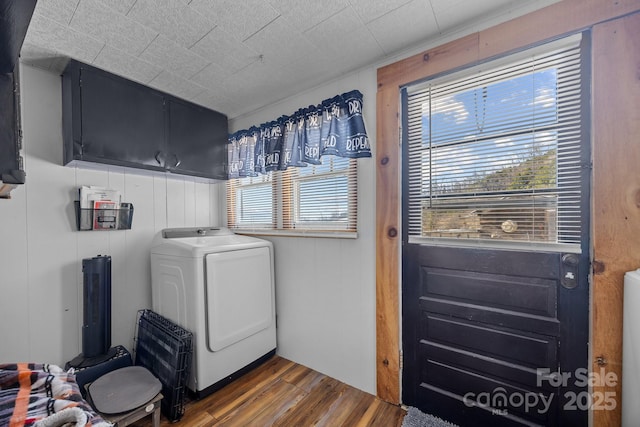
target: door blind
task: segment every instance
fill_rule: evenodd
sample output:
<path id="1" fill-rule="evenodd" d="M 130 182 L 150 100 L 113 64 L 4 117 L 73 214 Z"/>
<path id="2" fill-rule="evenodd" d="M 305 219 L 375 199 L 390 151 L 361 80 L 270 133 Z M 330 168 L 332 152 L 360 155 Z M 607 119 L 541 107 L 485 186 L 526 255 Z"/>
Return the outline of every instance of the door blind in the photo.
<path id="1" fill-rule="evenodd" d="M 583 151 L 580 37 L 573 37 L 523 54 L 408 87 L 405 98 L 405 116 L 407 155 L 405 165 L 408 175 L 408 236 L 435 239 L 465 239 L 579 244 L 581 235 L 582 173 L 585 161 Z"/>

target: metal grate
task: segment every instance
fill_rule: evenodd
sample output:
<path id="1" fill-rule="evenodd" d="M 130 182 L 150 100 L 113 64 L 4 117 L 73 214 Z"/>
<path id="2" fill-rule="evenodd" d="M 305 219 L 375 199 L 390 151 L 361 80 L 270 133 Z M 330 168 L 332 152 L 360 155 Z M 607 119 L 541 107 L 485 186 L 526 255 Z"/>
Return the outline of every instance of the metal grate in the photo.
<path id="1" fill-rule="evenodd" d="M 179 421 L 185 413 L 186 385 L 191 366 L 192 347 L 193 337 L 192 333 L 151 310 L 140 310 L 138 314 L 138 325 L 135 354 L 135 364 L 147 368 L 161 381 L 163 398 L 161 404 L 162 413 L 172 422 Z"/>

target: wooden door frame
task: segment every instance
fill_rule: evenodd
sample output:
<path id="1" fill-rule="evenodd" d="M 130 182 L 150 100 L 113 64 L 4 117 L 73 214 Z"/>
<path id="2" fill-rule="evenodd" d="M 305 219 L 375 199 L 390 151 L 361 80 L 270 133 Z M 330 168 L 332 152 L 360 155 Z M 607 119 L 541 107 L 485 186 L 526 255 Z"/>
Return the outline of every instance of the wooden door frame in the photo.
<path id="1" fill-rule="evenodd" d="M 613 411 L 594 411 L 594 425 L 619 425 L 621 417 L 622 313 L 622 279 L 625 272 L 636 268 L 640 251 L 640 181 L 635 162 L 640 156 L 640 152 L 634 140 L 640 133 L 640 126 L 632 115 L 640 109 L 640 94 L 632 97 L 624 87 L 637 87 L 635 72 L 640 56 L 623 43 L 640 36 L 639 25 L 624 24 L 631 19 L 640 22 L 640 0 L 564 0 L 515 19 L 469 35 L 380 68 L 377 73 L 376 166 L 376 327 L 376 351 L 377 395 L 387 401 L 400 404 L 400 249 L 401 245 L 400 178 L 400 87 L 445 72 L 472 65 L 566 35 L 588 29 L 593 29 L 592 92 L 592 122 L 593 182 L 591 207 L 592 223 L 593 270 L 591 300 L 591 367 L 597 372 L 605 362 L 605 369 L 615 372 L 619 380 L 615 386 L 595 386 L 594 391 L 616 392 L 618 405 Z M 615 83 L 610 81 L 611 72 L 626 64 L 631 71 L 623 74 L 628 85 L 616 75 Z M 616 34 L 622 47 L 613 48 L 607 44 L 615 41 Z M 620 194 L 613 193 L 610 188 L 619 188 Z"/>

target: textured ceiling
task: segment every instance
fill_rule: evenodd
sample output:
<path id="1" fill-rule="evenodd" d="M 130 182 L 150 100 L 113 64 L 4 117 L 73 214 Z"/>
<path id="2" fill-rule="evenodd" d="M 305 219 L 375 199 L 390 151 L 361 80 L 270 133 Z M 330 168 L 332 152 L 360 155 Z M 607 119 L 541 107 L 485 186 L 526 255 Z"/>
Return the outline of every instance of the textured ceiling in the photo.
<path id="1" fill-rule="evenodd" d="M 375 64 L 400 51 L 465 28 L 475 28 L 485 22 L 505 20 L 555 2 L 550 0 L 168 0 L 38 0 L 21 53 L 23 63 L 58 72 L 63 70 L 69 57 L 219 111 L 233 118 L 336 78 L 366 65 Z"/>

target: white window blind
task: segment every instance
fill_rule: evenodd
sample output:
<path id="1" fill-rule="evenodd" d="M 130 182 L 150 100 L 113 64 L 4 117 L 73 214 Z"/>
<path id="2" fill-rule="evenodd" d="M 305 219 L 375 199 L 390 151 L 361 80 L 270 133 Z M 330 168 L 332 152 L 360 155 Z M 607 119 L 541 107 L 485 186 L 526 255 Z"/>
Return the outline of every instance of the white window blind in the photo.
<path id="1" fill-rule="evenodd" d="M 355 233 L 357 229 L 357 160 L 332 156 L 323 156 L 319 165 L 292 168 L 282 171 L 273 171 L 263 175 L 228 180 L 227 185 L 227 209 L 228 227 L 239 230 L 264 232 L 268 230 L 305 233 L 314 232 L 340 232 Z"/>
<path id="2" fill-rule="evenodd" d="M 408 188 L 408 230 L 410 236 L 434 239 L 468 239 L 579 244 L 581 235 L 582 171 L 585 162 L 582 149 L 581 72 L 580 37 L 572 37 L 514 58 L 506 59 L 408 87 L 405 99 Z"/>

